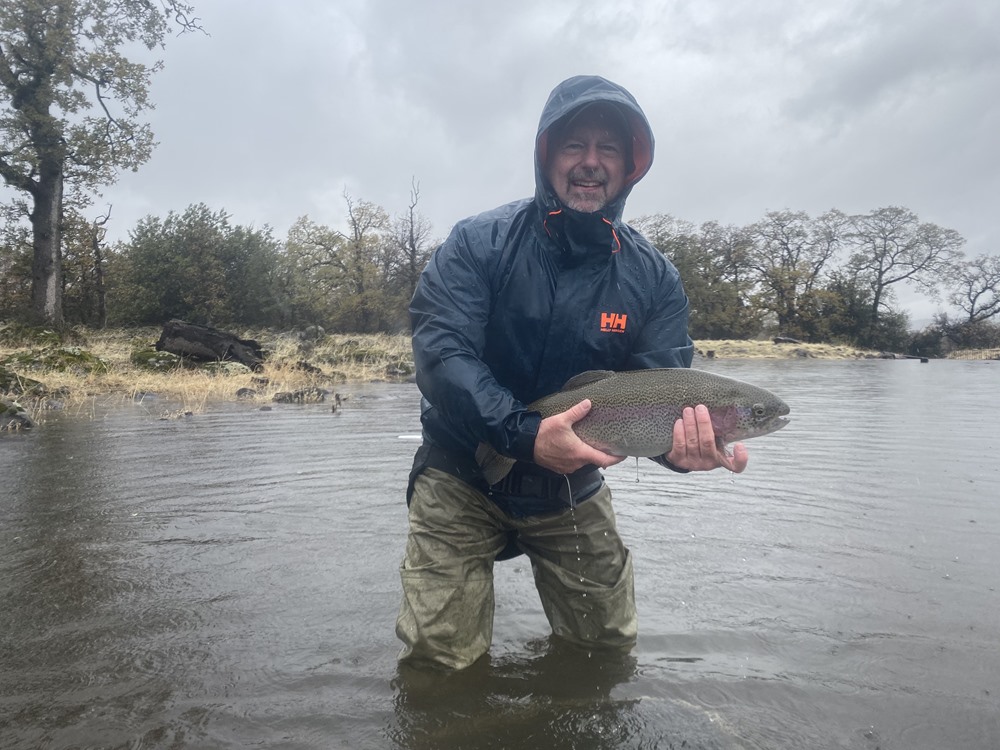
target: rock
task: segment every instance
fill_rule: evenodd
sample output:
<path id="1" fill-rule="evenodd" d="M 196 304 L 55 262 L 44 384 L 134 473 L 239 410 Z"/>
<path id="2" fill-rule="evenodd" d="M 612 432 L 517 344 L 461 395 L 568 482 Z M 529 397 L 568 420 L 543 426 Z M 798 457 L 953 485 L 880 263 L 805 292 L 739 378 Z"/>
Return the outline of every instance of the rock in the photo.
<path id="1" fill-rule="evenodd" d="M 85 375 L 93 373 L 106 373 L 109 369 L 106 363 L 86 350 L 75 346 L 65 346 L 49 349 L 39 349 L 17 352 L 6 358 L 2 364 L 28 370 L 53 370 L 61 372 L 71 372 L 78 375 Z"/>
<path id="2" fill-rule="evenodd" d="M 0 432 L 8 431 L 13 432 L 29 429 L 37 425 L 24 408 L 14 401 L 6 399 L 0 399 Z"/>
<path id="3" fill-rule="evenodd" d="M 385 372 L 387 377 L 394 378 L 405 378 L 415 373 L 415 368 L 413 363 L 406 360 L 396 360 L 386 365 Z"/>
<path id="4" fill-rule="evenodd" d="M 324 328 L 317 325 L 309 326 L 299 332 L 298 336 L 300 341 L 309 342 L 317 342 L 322 340 L 327 336 Z"/>
<path id="5" fill-rule="evenodd" d="M 321 388 L 314 387 L 301 389 L 293 392 L 281 392 L 277 393 L 272 397 L 272 401 L 276 403 L 292 403 L 296 404 L 315 403 L 321 403 L 325 401 L 329 391 Z"/>

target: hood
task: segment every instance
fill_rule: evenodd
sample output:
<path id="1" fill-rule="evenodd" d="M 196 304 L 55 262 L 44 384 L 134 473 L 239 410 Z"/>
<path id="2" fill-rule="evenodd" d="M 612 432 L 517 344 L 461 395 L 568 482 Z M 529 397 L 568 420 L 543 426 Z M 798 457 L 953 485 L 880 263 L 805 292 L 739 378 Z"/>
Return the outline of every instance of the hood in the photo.
<path id="1" fill-rule="evenodd" d="M 549 133 L 553 125 L 580 107 L 598 102 L 612 103 L 621 111 L 630 130 L 632 139 L 631 148 L 634 167 L 626 177 L 625 185 L 620 195 L 600 212 L 613 222 L 620 219 L 626 199 L 632 188 L 648 171 L 653 161 L 654 139 L 647 119 L 634 97 L 624 88 L 599 76 L 577 76 L 561 82 L 551 93 L 542 111 L 535 142 L 535 165 L 536 199 L 546 213 L 560 209 L 562 205 L 544 175 Z"/>

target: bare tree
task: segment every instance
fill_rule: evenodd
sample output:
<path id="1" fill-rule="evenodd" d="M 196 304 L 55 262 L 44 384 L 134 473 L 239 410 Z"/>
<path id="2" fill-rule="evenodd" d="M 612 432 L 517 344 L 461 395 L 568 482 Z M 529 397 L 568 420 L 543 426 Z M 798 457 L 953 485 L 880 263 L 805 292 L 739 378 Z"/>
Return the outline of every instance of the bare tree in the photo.
<path id="1" fill-rule="evenodd" d="M 429 260 L 432 250 L 429 246 L 431 227 L 428 221 L 417 212 L 420 195 L 419 184 L 414 178 L 411 182 L 410 199 L 406 214 L 396 219 L 393 232 L 396 244 L 401 254 L 401 271 L 403 292 L 408 299 L 413 295 L 421 273 Z"/>
<path id="2" fill-rule="evenodd" d="M 750 226 L 748 232 L 753 241 L 753 249 L 748 253 L 747 262 L 754 269 L 761 292 L 762 305 L 775 314 L 780 330 L 791 335 L 798 335 L 800 327 L 801 299 L 816 289 L 824 271 L 840 246 L 844 217 L 838 211 L 831 211 L 813 221 L 805 212 L 769 211 L 764 220 Z"/>
<path id="3" fill-rule="evenodd" d="M 68 203 L 64 208 L 60 224 L 62 264 L 62 296 L 64 319 L 69 324 L 81 323 L 104 328 L 106 320 L 105 259 L 103 244 L 106 231 L 104 227 L 110 217 L 111 211 L 110 206 L 104 215 L 95 219 L 88 218 L 87 213 Z"/>
<path id="4" fill-rule="evenodd" d="M 103 243 L 107 233 L 104 227 L 110 219 L 112 206 L 108 206 L 107 212 L 93 221 L 91 239 L 94 262 L 95 285 L 97 300 L 97 324 L 100 329 L 105 328 L 107 323 L 107 308 L 105 274 L 103 251 Z"/>
<path id="5" fill-rule="evenodd" d="M 970 261 L 963 263 L 956 274 L 956 282 L 959 288 L 949 298 L 950 302 L 965 312 L 967 323 L 974 323 L 986 320 L 1000 314 L 1000 256 L 990 256 L 983 254 Z"/>
<path id="6" fill-rule="evenodd" d="M 849 263 L 850 271 L 872 289 L 870 335 L 874 336 L 881 315 L 888 311 L 888 303 L 893 286 L 902 283 L 910 283 L 931 294 L 935 294 L 941 282 L 951 278 L 962 255 L 961 249 L 965 241 L 958 232 L 929 223 L 921 223 L 913 212 L 905 208 L 890 206 L 852 217 L 851 226 L 846 238 L 853 251 Z"/>

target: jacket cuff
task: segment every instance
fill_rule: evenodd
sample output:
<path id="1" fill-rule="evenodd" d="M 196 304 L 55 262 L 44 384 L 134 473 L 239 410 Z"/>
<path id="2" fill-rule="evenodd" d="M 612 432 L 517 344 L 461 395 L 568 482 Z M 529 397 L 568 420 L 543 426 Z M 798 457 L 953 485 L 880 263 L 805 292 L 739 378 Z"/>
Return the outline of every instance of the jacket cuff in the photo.
<path id="1" fill-rule="evenodd" d="M 673 464 L 666 459 L 666 454 L 650 457 L 653 461 L 666 468 L 678 473 L 690 473 L 690 470 L 679 467 Z"/>
<path id="2" fill-rule="evenodd" d="M 508 418 L 507 429 L 507 454 L 515 459 L 529 462 L 533 461 L 535 441 L 542 418 L 540 412 L 521 412 Z"/>

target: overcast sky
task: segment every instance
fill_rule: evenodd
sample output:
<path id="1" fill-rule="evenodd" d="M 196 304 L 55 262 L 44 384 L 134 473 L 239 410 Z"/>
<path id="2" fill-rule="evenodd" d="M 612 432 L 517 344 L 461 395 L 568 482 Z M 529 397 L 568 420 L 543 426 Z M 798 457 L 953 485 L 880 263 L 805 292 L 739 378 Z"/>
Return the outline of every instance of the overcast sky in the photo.
<path id="1" fill-rule="evenodd" d="M 300 215 L 334 227 L 344 227 L 344 193 L 382 205 L 392 215 L 406 210 L 412 177 L 420 182 L 420 210 L 442 239 L 456 220 L 533 193 L 532 146 L 540 111 L 550 90 L 562 79 L 585 72 L 602 75 L 631 89 L 651 121 L 658 147 L 652 171 L 631 195 L 625 218 L 662 212 L 693 222 L 750 223 L 772 210 L 865 212 L 888 205 L 907 206 L 923 220 L 957 230 L 967 239 L 966 254 L 1000 253 L 1000 6 L 996 0 L 833 0 L 676 1 L 506 0 L 487 3 L 405 0 L 192 0 L 208 34 L 169 38 L 150 94 L 157 107 L 149 116 L 160 145 L 140 172 L 126 174 L 95 208 L 113 203 L 112 238 L 124 238 L 138 219 L 203 202 L 214 210 L 226 209 L 235 224 L 271 226 L 280 240 Z M 939 307 L 905 301 L 918 318 Z"/>

